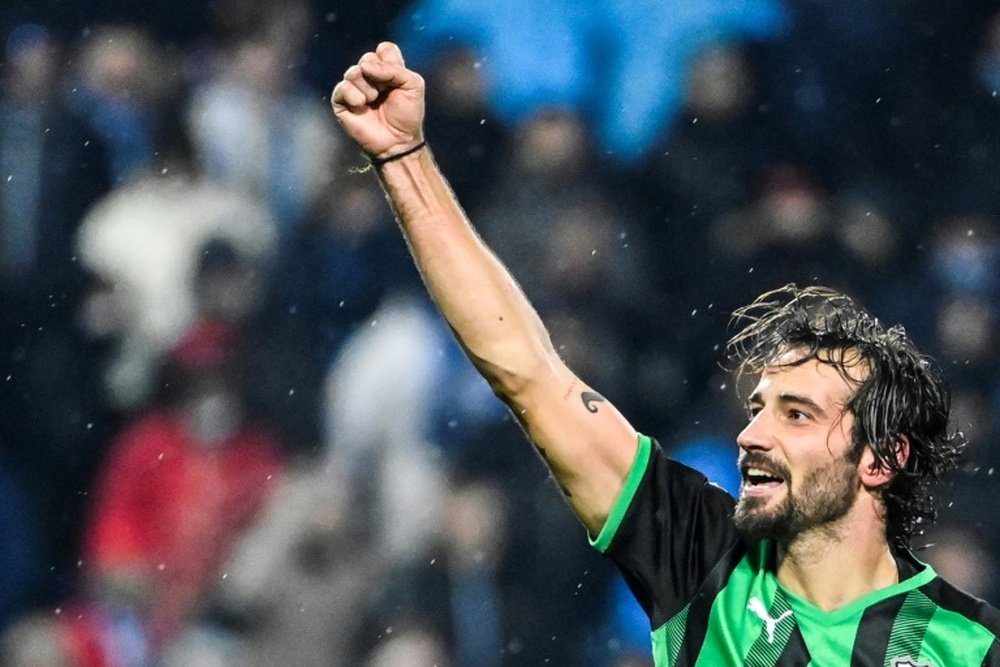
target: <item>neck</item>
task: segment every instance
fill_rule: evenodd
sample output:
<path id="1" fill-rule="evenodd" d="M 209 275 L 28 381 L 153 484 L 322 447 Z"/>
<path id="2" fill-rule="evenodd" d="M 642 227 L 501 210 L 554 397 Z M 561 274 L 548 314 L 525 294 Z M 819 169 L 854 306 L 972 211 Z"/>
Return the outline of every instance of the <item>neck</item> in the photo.
<path id="1" fill-rule="evenodd" d="M 887 541 L 884 522 L 879 518 L 872 507 L 865 507 L 861 504 L 837 521 L 802 533 L 786 543 L 779 544 L 777 552 L 777 578 L 786 589 L 825 611 L 831 611 L 877 590 L 893 585 L 899 581 L 898 568 Z"/>

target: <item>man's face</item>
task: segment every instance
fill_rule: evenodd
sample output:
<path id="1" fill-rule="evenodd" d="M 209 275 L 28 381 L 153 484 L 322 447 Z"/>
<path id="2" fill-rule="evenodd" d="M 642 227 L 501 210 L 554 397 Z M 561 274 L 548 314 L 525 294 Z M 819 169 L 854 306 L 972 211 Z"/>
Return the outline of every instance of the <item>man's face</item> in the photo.
<path id="1" fill-rule="evenodd" d="M 735 513 L 735 525 L 749 539 L 770 538 L 785 542 L 804 531 L 827 525 L 845 515 L 851 508 L 860 489 L 859 456 L 852 448 L 851 429 L 855 417 L 844 409 L 856 387 L 843 378 L 834 366 L 812 360 L 793 366 L 786 365 L 802 353 L 792 350 L 778 358 L 775 364 L 766 368 L 748 401 L 752 419 L 737 438 L 741 451 L 739 463 L 743 481 Z"/>

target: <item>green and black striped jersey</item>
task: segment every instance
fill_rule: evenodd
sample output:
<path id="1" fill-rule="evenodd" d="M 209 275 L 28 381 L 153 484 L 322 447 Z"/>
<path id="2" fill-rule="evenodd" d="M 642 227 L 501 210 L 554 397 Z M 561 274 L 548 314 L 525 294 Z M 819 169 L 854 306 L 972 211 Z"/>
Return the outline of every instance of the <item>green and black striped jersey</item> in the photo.
<path id="1" fill-rule="evenodd" d="M 657 667 L 703 667 L 788 665 L 822 667 L 961 667 L 980 666 L 1000 667 L 1000 612 L 985 603 L 956 589 L 908 553 L 896 553 L 901 582 L 873 593 L 828 613 L 785 590 L 774 575 L 774 544 L 767 541 L 752 545 L 741 540 L 732 523 L 733 499 L 696 471 L 666 458 L 655 442 L 642 435 L 635 460 L 623 490 L 594 546 L 614 560 L 651 621 L 654 658 Z"/>

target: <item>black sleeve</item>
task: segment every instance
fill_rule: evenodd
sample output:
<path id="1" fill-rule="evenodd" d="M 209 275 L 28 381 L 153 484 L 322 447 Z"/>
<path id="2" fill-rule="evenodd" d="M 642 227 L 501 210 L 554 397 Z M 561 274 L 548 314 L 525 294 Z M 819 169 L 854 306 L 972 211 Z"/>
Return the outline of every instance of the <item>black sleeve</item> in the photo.
<path id="1" fill-rule="evenodd" d="M 982 667 L 996 667 L 1000 666 L 1000 642 L 994 639 L 982 663 Z"/>
<path id="2" fill-rule="evenodd" d="M 639 449 L 632 470 L 601 534 L 592 541 L 595 547 L 614 561 L 655 627 L 670 618 L 689 602 L 714 566 L 732 551 L 739 538 L 732 521 L 734 500 L 728 493 L 711 483 L 700 472 L 665 457 L 657 442 L 640 435 Z"/>

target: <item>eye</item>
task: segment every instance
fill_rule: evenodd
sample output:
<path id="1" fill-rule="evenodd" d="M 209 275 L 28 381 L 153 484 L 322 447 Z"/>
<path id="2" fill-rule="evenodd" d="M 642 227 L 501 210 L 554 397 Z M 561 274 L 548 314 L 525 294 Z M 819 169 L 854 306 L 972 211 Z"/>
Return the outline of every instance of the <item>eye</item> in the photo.
<path id="1" fill-rule="evenodd" d="M 791 421 L 798 422 L 802 422 L 807 421 L 811 418 L 810 415 L 800 410 L 792 408 L 787 411 L 787 416 Z"/>
<path id="2" fill-rule="evenodd" d="M 762 411 L 762 407 L 758 405 L 749 405 L 745 408 L 749 419 L 752 419 Z"/>

